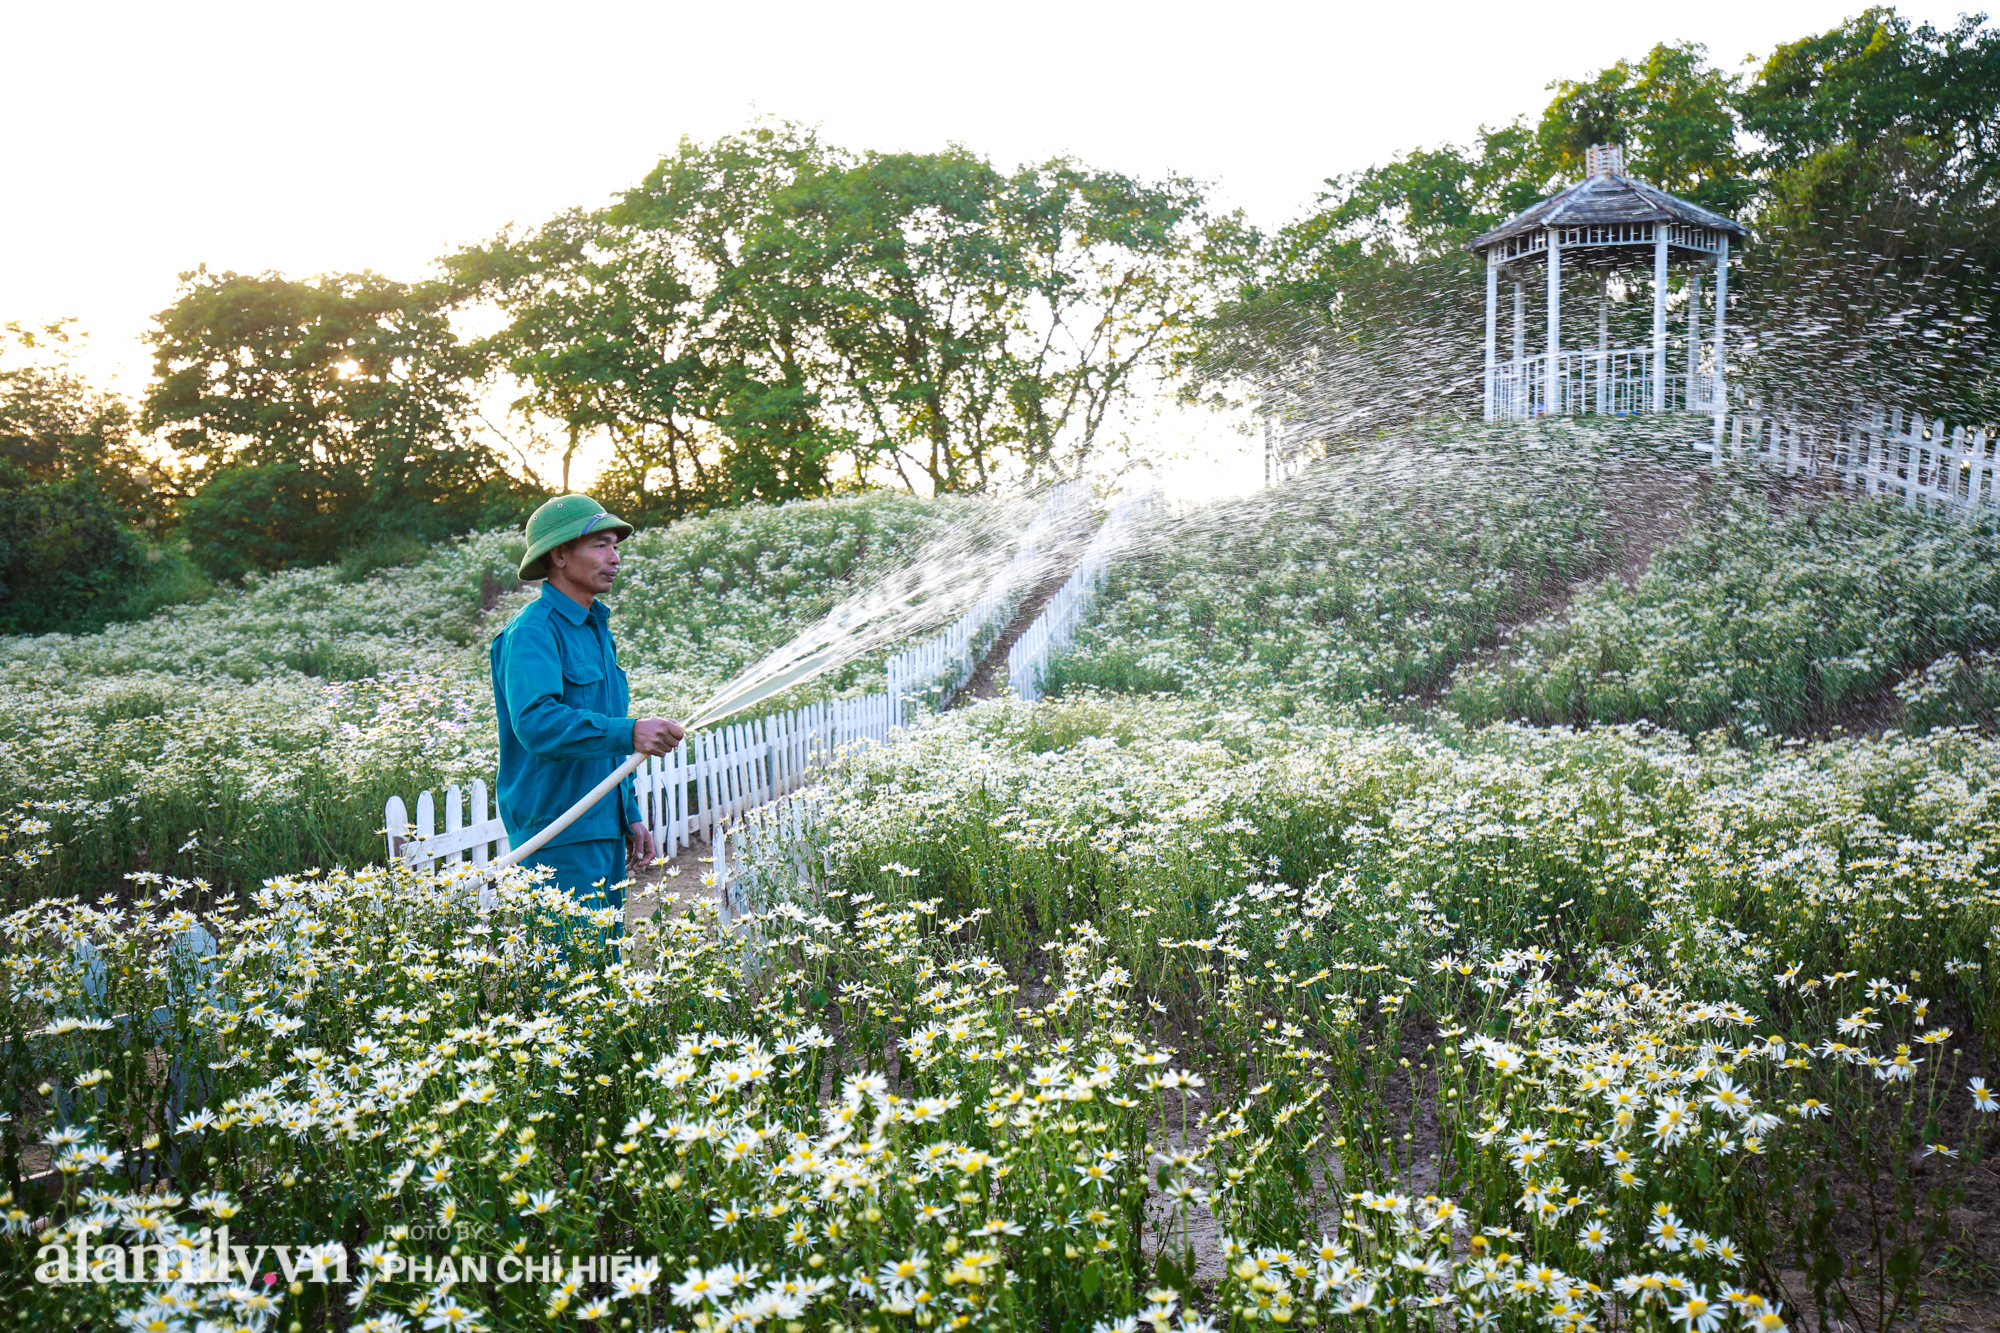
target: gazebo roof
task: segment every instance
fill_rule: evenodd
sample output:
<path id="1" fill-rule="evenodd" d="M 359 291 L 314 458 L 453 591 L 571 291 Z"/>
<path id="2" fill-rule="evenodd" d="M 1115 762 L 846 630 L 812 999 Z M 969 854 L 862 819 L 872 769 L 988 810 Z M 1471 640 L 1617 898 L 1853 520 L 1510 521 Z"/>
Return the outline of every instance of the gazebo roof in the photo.
<path id="1" fill-rule="evenodd" d="M 1507 241 L 1552 227 L 1604 226 L 1638 223 L 1675 223 L 1725 234 L 1737 240 L 1746 240 L 1751 233 L 1743 224 L 1615 171 L 1588 175 L 1584 180 L 1532 205 L 1495 228 L 1467 243 L 1467 248 L 1477 254 Z"/>

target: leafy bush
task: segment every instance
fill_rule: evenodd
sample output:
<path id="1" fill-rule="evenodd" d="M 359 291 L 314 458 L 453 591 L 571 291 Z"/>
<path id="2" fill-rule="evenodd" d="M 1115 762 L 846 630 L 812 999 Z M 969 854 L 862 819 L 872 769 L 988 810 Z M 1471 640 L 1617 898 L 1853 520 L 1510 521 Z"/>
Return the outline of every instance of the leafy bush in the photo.
<path id="1" fill-rule="evenodd" d="M 467 489 L 443 498 L 425 495 L 368 495 L 357 485 L 339 486 L 297 463 L 286 461 L 219 469 L 180 507 L 180 527 L 201 570 L 215 580 L 236 581 L 253 572 L 309 567 L 336 560 L 352 566 L 358 556 L 446 538 L 453 533 L 515 521 L 534 507 L 532 501 L 499 481 L 472 478 Z"/>
<path id="2" fill-rule="evenodd" d="M 87 627 L 110 618 L 133 586 L 147 576 L 147 545 L 106 497 L 91 475 L 54 481 L 0 486 L 0 632 L 36 632 L 62 627 Z"/>
<path id="3" fill-rule="evenodd" d="M 1964 654 L 1946 655 L 1895 684 L 1894 691 L 1902 706 L 1905 729 L 1920 732 L 1943 726 L 1990 725 L 2000 707 L 2000 654 L 1986 649 Z"/>
<path id="4" fill-rule="evenodd" d="M 65 320 L 43 328 L 0 325 L 0 358 L 25 358 L 14 365 L 0 359 L 0 632 L 87 631 L 202 591 L 186 578 L 185 564 L 141 534 L 156 531 L 168 517 L 164 470 L 133 435 L 129 409 L 120 399 L 95 388 L 71 365 L 76 351 Z"/>

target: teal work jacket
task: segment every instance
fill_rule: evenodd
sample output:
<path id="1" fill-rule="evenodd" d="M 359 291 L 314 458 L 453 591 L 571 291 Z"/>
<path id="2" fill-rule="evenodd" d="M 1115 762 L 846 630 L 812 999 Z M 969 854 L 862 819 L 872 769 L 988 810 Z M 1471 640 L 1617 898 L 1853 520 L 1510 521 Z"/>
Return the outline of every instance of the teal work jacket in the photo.
<path id="1" fill-rule="evenodd" d="M 634 720 L 629 717 L 629 688 L 625 671 L 618 665 L 608 623 L 609 608 L 598 598 L 588 610 L 545 581 L 538 599 L 522 609 L 493 641 L 490 658 L 499 734 L 498 807 L 512 845 L 519 846 L 584 796 L 632 752 Z M 551 846 L 589 840 L 624 838 L 628 825 L 641 819 L 631 778 L 550 841 Z"/>

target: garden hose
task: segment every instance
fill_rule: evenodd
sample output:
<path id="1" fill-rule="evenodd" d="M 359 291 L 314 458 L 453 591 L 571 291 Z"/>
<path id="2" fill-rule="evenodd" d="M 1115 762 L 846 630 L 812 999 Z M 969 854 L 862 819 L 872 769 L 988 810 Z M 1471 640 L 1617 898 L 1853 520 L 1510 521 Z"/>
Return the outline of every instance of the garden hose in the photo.
<path id="1" fill-rule="evenodd" d="M 640 767 L 646 757 L 643 753 L 635 752 L 584 796 L 520 847 L 511 850 L 491 863 L 490 868 L 497 871 L 517 864 L 544 846 L 554 837 L 573 823 Z"/>

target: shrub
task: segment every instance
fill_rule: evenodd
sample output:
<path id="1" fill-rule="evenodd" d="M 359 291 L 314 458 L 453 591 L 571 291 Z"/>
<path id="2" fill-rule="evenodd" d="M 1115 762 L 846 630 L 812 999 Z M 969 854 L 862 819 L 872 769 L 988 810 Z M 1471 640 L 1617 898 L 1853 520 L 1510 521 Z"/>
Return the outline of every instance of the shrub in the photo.
<path id="1" fill-rule="evenodd" d="M 136 586 L 148 580 L 147 544 L 131 528 L 89 474 L 52 481 L 0 485 L 0 632 L 41 632 L 59 628 L 92 628 L 112 618 Z"/>

